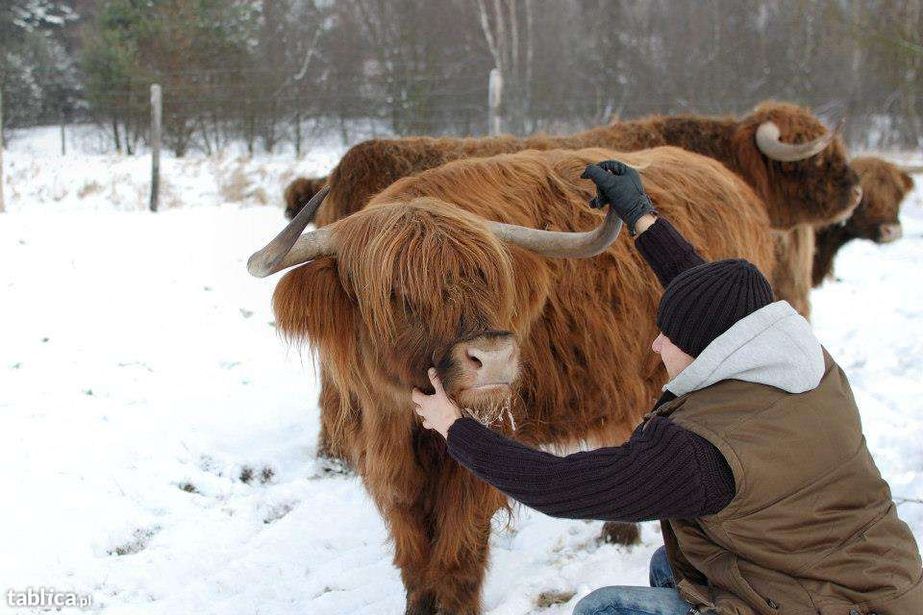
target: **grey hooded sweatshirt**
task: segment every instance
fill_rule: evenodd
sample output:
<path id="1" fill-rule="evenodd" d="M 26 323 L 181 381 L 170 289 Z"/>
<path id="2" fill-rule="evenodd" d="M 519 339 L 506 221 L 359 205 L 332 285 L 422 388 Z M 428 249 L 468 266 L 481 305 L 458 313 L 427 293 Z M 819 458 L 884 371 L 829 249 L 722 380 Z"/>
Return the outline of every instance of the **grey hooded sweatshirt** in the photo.
<path id="1" fill-rule="evenodd" d="M 808 322 L 785 301 L 777 301 L 762 308 L 742 319 L 710 343 L 690 365 L 662 388 L 678 397 L 690 392 L 704 388 L 723 380 L 738 380 L 772 386 L 790 393 L 801 393 L 817 388 L 825 370 L 822 346 L 814 335 Z"/>

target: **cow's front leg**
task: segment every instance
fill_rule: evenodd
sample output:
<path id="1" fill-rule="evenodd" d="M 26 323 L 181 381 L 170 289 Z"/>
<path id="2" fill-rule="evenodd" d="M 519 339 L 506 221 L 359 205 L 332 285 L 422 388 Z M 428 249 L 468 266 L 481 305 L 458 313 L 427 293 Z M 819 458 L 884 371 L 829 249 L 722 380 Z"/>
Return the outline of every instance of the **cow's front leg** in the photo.
<path id="1" fill-rule="evenodd" d="M 437 597 L 429 586 L 426 573 L 431 551 L 432 533 L 428 523 L 428 517 L 418 505 L 395 507 L 388 516 L 387 520 L 395 548 L 394 563 L 400 570 L 406 594 L 406 602 L 405 615 L 437 615 Z"/>
<path id="2" fill-rule="evenodd" d="M 435 536 L 427 575 L 428 583 L 436 597 L 440 615 L 478 615 L 481 611 L 481 590 L 487 565 L 492 518 L 495 512 L 506 504 L 506 498 L 499 492 L 481 481 L 450 459 L 446 459 L 438 475 L 434 476 L 438 482 L 435 491 L 437 497 L 434 515 Z"/>
<path id="3" fill-rule="evenodd" d="M 372 439 L 359 464 L 359 471 L 367 489 L 385 520 L 394 548 L 394 564 L 400 571 L 407 598 L 405 615 L 437 615 L 436 596 L 428 585 L 427 569 L 431 556 L 433 538 L 432 507 L 433 500 L 431 475 L 418 457 L 415 445 L 416 439 L 413 428 L 399 429 L 392 424 L 390 434 L 386 426 L 376 425 L 377 433 L 380 437 Z"/>

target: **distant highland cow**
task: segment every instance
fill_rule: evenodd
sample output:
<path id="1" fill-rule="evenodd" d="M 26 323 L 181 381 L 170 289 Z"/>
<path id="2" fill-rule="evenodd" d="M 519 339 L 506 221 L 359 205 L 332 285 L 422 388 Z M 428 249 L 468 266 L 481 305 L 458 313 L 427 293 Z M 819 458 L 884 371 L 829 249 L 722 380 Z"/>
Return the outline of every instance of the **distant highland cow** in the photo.
<path id="1" fill-rule="evenodd" d="M 629 121 L 619 121 L 570 136 L 537 135 L 532 137 L 444 138 L 417 137 L 369 140 L 350 148 L 327 179 L 331 192 L 315 216 L 318 227 L 329 224 L 363 208 L 371 197 L 399 179 L 458 159 L 534 149 L 605 147 L 620 151 L 631 151 L 669 144 L 714 158 L 743 178 L 763 201 L 773 227 L 778 230 L 776 251 L 779 262 L 773 282 L 778 296 L 789 301 L 802 314 L 809 317 L 814 234 L 813 228 L 845 218 L 858 203 L 858 177 L 848 164 L 842 140 L 807 109 L 795 105 L 771 101 L 760 104 L 751 113 L 739 118 L 730 116 L 714 117 L 695 115 L 655 116 Z M 286 194 L 299 195 L 299 200 L 286 200 L 293 211 L 310 191 L 294 189 Z"/>
<path id="2" fill-rule="evenodd" d="M 473 415 L 527 445 L 617 444 L 625 440 L 659 394 L 667 376 L 649 344 L 656 335 L 655 313 L 663 289 L 626 234 L 613 243 L 621 223 L 612 211 L 604 215 L 586 205 L 596 187 L 578 177 L 588 163 L 616 157 L 638 167 L 654 204 L 707 259 L 745 257 L 771 276 L 774 263 L 766 206 L 746 183 L 715 160 L 668 146 L 629 154 L 603 149 L 536 151 L 456 161 L 395 182 L 349 216 L 301 236 L 314 211 L 305 208 L 281 234 L 247 263 L 252 273 L 262 276 L 297 265 L 279 281 L 273 299 L 277 323 L 285 338 L 311 345 L 317 353 L 323 385 L 320 401 L 323 426 L 331 448 L 354 466 L 388 525 L 407 595 L 406 614 L 475 615 L 481 611 L 480 592 L 488 556 L 491 519 L 507 498 L 454 462 L 446 453 L 443 437 L 423 427 L 412 408 L 411 387 L 431 390 L 426 370 L 435 363 L 448 393 Z M 343 180 L 341 171 L 331 175 L 330 196 Z"/>
<path id="3" fill-rule="evenodd" d="M 588 147 L 603 147 L 624 151 L 634 151 L 655 146 L 672 145 L 717 159 L 744 178 L 765 202 L 773 227 L 783 230 L 802 223 L 818 224 L 834 219 L 855 205 L 858 178 L 848 165 L 842 141 L 806 108 L 786 103 L 765 101 L 743 118 L 690 115 L 654 116 L 628 121 L 619 121 L 569 136 L 536 135 L 531 137 L 438 138 L 420 137 L 369 140 L 350 148 L 328 178 L 307 179 L 296 189 L 291 185 L 286 191 L 286 207 L 296 211 L 316 187 L 327 181 L 332 190 L 316 215 L 318 225 L 328 224 L 364 207 L 370 198 L 398 179 L 461 158 L 487 156 L 530 149 L 578 149 Z"/>
<path id="4" fill-rule="evenodd" d="M 816 246 L 812 266 L 812 286 L 819 286 L 824 279 L 832 274 L 834 256 L 845 244 L 854 239 L 866 239 L 880 244 L 889 243 L 902 237 L 902 228 L 899 218 L 900 207 L 904 198 L 913 188 L 914 182 L 907 170 L 881 159 L 873 157 L 858 157 L 850 163 L 859 176 L 862 193 L 860 204 L 845 223 L 826 226 L 816 232 Z"/>

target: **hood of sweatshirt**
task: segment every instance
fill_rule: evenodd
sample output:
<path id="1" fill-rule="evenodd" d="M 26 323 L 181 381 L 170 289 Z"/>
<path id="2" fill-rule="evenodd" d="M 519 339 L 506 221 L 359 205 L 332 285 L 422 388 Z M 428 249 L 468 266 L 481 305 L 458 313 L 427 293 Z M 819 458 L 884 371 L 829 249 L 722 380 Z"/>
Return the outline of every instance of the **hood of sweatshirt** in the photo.
<path id="1" fill-rule="evenodd" d="M 707 387 L 720 381 L 733 379 L 772 386 L 790 393 L 803 393 L 817 387 L 825 371 L 825 364 L 821 344 L 814 335 L 809 323 L 785 301 L 777 301 L 761 308 L 740 320 L 709 344 L 691 364 L 662 388 L 678 396 Z"/>

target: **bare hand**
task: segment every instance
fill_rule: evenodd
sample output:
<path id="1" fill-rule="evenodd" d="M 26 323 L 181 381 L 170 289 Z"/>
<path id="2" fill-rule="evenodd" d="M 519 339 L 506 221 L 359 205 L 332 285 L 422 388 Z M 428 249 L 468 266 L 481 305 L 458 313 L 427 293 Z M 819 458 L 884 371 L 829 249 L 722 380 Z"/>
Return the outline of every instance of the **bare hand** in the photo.
<path id="1" fill-rule="evenodd" d="M 435 368 L 430 368 L 427 373 L 435 391 L 433 395 L 427 395 L 414 386 L 412 393 L 412 400 L 415 405 L 415 411 L 423 420 L 423 427 L 437 430 L 443 437 L 447 438 L 449 428 L 461 415 L 461 411 L 454 401 L 446 394 Z"/>

